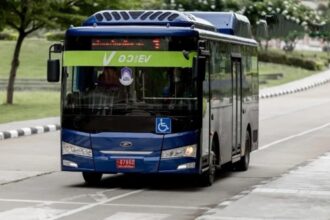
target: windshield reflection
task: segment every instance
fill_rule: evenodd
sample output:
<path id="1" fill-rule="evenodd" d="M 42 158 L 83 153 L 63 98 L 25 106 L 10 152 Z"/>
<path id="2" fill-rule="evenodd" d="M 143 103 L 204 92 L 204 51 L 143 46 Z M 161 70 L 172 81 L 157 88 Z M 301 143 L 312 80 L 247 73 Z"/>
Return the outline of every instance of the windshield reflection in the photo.
<path id="1" fill-rule="evenodd" d="M 197 111 L 197 98 L 196 79 L 193 79 L 192 68 L 158 68 L 150 67 L 146 68 L 136 67 L 132 68 L 124 67 L 69 67 L 64 70 L 66 70 L 65 96 L 63 101 L 64 113 L 79 114 L 93 114 L 106 116 L 111 115 L 145 115 L 155 116 L 161 115 L 184 116 L 195 115 Z"/>

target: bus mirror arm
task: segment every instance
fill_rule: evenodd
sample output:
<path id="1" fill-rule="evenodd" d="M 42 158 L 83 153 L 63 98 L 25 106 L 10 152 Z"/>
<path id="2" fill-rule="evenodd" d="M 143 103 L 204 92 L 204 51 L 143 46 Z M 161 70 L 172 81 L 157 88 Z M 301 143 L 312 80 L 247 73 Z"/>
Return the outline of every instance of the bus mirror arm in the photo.
<path id="1" fill-rule="evenodd" d="M 50 46 L 49 51 L 49 58 L 47 62 L 47 81 L 50 82 L 59 82 L 60 74 L 60 60 L 58 59 L 54 59 L 56 60 L 51 59 L 51 54 L 54 53 L 61 53 L 63 50 L 63 45 L 61 44 L 54 44 Z"/>

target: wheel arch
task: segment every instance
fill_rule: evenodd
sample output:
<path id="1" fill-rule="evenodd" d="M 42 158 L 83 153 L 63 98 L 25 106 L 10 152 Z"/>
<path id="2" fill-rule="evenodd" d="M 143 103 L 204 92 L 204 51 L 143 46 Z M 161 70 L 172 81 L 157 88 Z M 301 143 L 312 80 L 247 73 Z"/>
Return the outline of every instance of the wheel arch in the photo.
<path id="1" fill-rule="evenodd" d="M 248 132 L 250 137 L 250 146 L 252 149 L 252 132 L 250 122 L 247 126 L 246 132 Z M 244 149 L 245 147 L 244 151 L 245 153 L 246 147 L 244 142 Z M 252 150 L 251 148 L 250 151 Z"/>
<path id="2" fill-rule="evenodd" d="M 220 145 L 220 138 L 217 132 L 214 132 L 212 139 L 212 145 L 211 145 L 212 147 L 214 142 L 215 143 L 215 147 L 214 151 L 215 149 L 216 159 L 217 160 L 216 163 L 218 165 L 222 165 L 220 164 L 221 162 Z"/>

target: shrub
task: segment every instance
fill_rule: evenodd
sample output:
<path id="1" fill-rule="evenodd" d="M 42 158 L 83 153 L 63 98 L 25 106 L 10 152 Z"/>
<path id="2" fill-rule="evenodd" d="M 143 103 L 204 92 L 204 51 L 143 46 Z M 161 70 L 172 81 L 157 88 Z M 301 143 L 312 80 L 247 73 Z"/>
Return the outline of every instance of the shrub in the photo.
<path id="1" fill-rule="evenodd" d="M 1 32 L 0 35 L 0 40 L 8 40 L 12 41 L 17 40 L 17 34 L 5 32 Z"/>
<path id="2" fill-rule="evenodd" d="M 51 32 L 53 33 L 48 33 L 45 35 L 47 40 L 50 41 L 59 41 L 64 40 L 65 34 L 64 32 Z"/>
<path id="3" fill-rule="evenodd" d="M 259 61 L 272 63 L 281 64 L 299 67 L 304 69 L 313 70 L 321 70 L 326 64 L 325 62 L 319 59 L 310 59 L 302 57 L 286 55 L 287 54 L 282 54 L 274 52 L 259 52 Z"/>

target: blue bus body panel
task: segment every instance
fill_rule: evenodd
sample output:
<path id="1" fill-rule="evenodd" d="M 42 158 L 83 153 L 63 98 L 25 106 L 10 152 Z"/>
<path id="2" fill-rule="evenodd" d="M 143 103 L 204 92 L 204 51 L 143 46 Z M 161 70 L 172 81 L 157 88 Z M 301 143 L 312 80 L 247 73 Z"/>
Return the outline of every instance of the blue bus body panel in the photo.
<path id="1" fill-rule="evenodd" d="M 94 134 L 73 131 L 67 129 L 63 129 L 62 132 L 63 141 L 82 147 L 92 148 L 93 152 L 93 158 L 74 155 L 63 155 L 61 160 L 68 160 L 78 164 L 77 168 L 62 166 L 62 170 L 67 171 L 84 171 L 108 173 L 199 173 L 199 168 L 177 170 L 178 166 L 184 164 L 194 162 L 197 164 L 196 158 L 185 158 L 161 159 L 161 154 L 162 150 L 166 150 L 198 143 L 198 131 L 193 131 L 171 134 L 162 135 L 149 133 L 131 133 L 109 132 Z M 135 168 L 124 168 L 118 169 L 115 162 L 120 159 L 135 159 Z"/>
<path id="2" fill-rule="evenodd" d="M 62 163 L 62 171 L 91 171 L 89 172 L 95 171 L 93 158 L 83 157 L 84 156 L 68 155 L 62 155 L 62 161 L 64 160 L 71 161 L 77 164 L 78 166 L 78 168 L 76 168 L 65 166 Z"/>
<path id="3" fill-rule="evenodd" d="M 93 134 L 91 136 L 95 166 L 95 170 L 101 172 L 108 172 L 112 173 L 123 172 L 131 172 L 152 173 L 157 172 L 158 168 L 160 155 L 163 139 L 163 135 L 157 135 L 149 133 L 130 133 L 108 132 L 103 132 L 105 133 Z M 116 159 L 135 159 L 135 168 L 126 169 L 128 168 L 120 169 L 116 169 Z M 132 146 L 124 146 L 125 143 Z"/>
<path id="4" fill-rule="evenodd" d="M 61 131 L 62 141 L 74 145 L 82 147 L 91 149 L 91 143 L 90 134 L 88 133 L 80 132 L 72 130 L 66 129 L 62 129 Z M 61 154 L 62 156 L 62 161 L 65 160 L 71 161 L 77 164 L 79 168 L 79 170 L 84 171 L 90 171 L 94 170 L 94 165 L 93 158 L 90 158 L 81 156 L 69 155 L 65 155 Z M 77 171 L 77 168 L 73 168 L 65 166 L 64 167 L 62 163 L 62 170 L 67 171 Z"/>
<path id="5" fill-rule="evenodd" d="M 180 147 L 194 144 L 198 143 L 198 131 L 186 131 L 188 132 L 183 132 L 171 134 L 166 134 L 164 137 L 164 141 L 162 149 L 164 150 L 171 149 L 176 147 Z"/>
<path id="6" fill-rule="evenodd" d="M 87 148 L 91 148 L 91 143 L 90 134 L 88 133 L 76 131 L 68 129 L 62 129 L 61 132 L 62 141 L 78 146 Z"/>
<path id="7" fill-rule="evenodd" d="M 164 138 L 163 149 L 164 150 L 165 150 L 191 145 L 198 143 L 199 138 L 198 137 L 198 131 L 189 131 L 187 132 L 178 133 L 172 134 L 166 134 Z M 197 164 L 196 158 L 176 158 L 174 159 L 162 159 L 160 162 L 159 168 L 159 172 L 166 173 L 178 173 L 176 172 L 185 173 L 191 173 L 191 172 L 195 173 L 197 169 L 177 170 L 178 166 L 184 164 L 194 162 Z"/>

